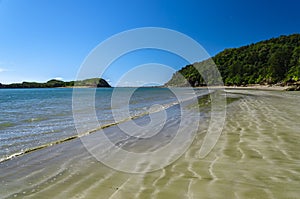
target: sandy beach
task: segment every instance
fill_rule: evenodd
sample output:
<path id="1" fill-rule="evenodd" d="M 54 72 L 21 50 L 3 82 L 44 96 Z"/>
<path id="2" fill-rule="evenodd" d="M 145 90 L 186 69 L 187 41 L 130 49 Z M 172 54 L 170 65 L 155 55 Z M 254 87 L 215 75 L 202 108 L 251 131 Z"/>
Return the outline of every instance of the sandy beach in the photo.
<path id="1" fill-rule="evenodd" d="M 240 86 L 226 86 L 223 88 L 228 89 L 239 89 L 256 90 L 262 90 L 279 91 L 283 91 L 289 88 L 289 86 L 283 86 L 267 85 L 248 85 L 244 87 Z"/>
<path id="2" fill-rule="evenodd" d="M 0 199 L 300 199 L 300 0 L 288 1 L 202 1 L 196 0 L 156 1 L 120 1 L 0 0 L 0 115 Z"/>
<path id="3" fill-rule="evenodd" d="M 245 90 L 226 88 L 227 96 L 238 99 L 228 105 L 226 123 L 220 139 L 211 153 L 203 159 L 199 158 L 199 150 L 202 144 L 206 129 L 200 129 L 191 146 L 179 159 L 172 164 L 158 171 L 141 174 L 130 174 L 114 170 L 99 162 L 87 152 L 81 143 L 80 139 L 75 139 L 18 157 L 0 164 L 0 188 L 1 198 L 84 198 L 88 199 L 97 198 L 155 198 L 159 199 L 178 198 L 268 198 L 298 198 L 300 193 L 299 144 L 300 137 L 299 132 L 299 124 L 300 112 L 299 107 L 300 97 L 299 92 L 289 92 L 254 90 L 249 89 Z M 205 120 L 209 122 L 209 116 Z M 93 139 L 92 133 L 89 138 Z"/>
<path id="4" fill-rule="evenodd" d="M 248 85 L 244 86 L 210 86 L 210 88 L 215 89 L 219 89 L 236 90 L 257 90 L 274 91 L 284 91 L 288 89 L 289 87 L 290 86 L 285 86 L 267 85 Z M 200 88 L 208 88 L 205 86 L 203 87 L 197 87 Z"/>

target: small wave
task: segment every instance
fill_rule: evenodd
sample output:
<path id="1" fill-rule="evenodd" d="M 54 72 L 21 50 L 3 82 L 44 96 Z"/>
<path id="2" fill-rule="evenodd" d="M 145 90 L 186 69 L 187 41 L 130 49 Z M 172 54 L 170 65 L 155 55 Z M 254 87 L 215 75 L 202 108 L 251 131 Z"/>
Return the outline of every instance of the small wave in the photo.
<path id="1" fill-rule="evenodd" d="M 50 147 L 50 146 L 62 143 L 78 138 L 88 135 L 103 129 L 126 122 L 131 120 L 136 119 L 143 116 L 160 111 L 162 111 L 162 108 L 148 112 L 144 112 L 140 114 L 124 119 L 120 121 L 107 124 L 103 125 L 98 128 L 93 129 L 86 132 L 69 137 L 62 139 L 46 144 L 31 148 L 22 150 L 21 152 L 17 152 L 13 154 L 0 158 L 0 163 L 6 161 L 10 160 L 16 157 L 29 153 L 45 148 Z M 179 104 L 177 103 L 171 103 L 162 107 L 165 109 L 169 108 L 174 105 Z"/>
<path id="2" fill-rule="evenodd" d="M 75 135 L 75 136 L 68 137 L 63 139 L 46 144 L 31 148 L 27 149 L 24 149 L 19 152 L 14 153 L 10 155 L 3 157 L 0 159 L 0 163 L 14 158 L 22 155 L 36 151 L 40 149 L 46 148 L 50 146 L 58 144 L 72 140 L 76 138 L 78 138 L 79 137 Z"/>
<path id="3" fill-rule="evenodd" d="M 27 123 L 36 122 L 47 120 L 47 118 L 41 117 L 37 117 L 35 118 L 31 118 L 23 121 Z"/>
<path id="4" fill-rule="evenodd" d="M 10 127 L 15 126 L 15 123 L 7 122 L 3 122 L 5 123 L 0 123 L 0 130 L 2 130 Z"/>
<path id="5" fill-rule="evenodd" d="M 53 134 L 61 132 L 62 131 L 56 130 L 53 130 L 49 131 L 42 132 L 39 134 L 21 134 L 17 136 L 13 136 L 5 138 L 0 138 L 0 141 L 3 142 L 11 142 L 9 143 L 16 141 L 25 140 L 29 140 L 31 138 L 35 138 L 37 136 L 42 135 Z M 16 142 L 16 145 L 19 145 L 20 143 L 21 142 Z M 12 146 L 11 144 L 8 146 Z"/>
<path id="6" fill-rule="evenodd" d="M 6 161 L 10 160 L 16 157 L 29 153 L 42 149 L 49 147 L 53 145 L 60 144 L 78 138 L 94 133 L 100 130 L 126 122 L 132 120 L 142 117 L 146 115 L 162 111 L 170 108 L 176 105 L 180 104 L 180 102 L 176 101 L 177 102 L 173 102 L 166 104 L 160 106 L 156 109 L 149 110 L 119 121 L 106 124 L 94 129 L 75 135 L 65 138 L 46 144 L 31 148 L 20 151 L 22 152 L 17 152 L 13 154 L 0 158 L 0 163 Z M 208 95 L 211 93 L 205 93 L 200 95 L 197 97 L 202 97 L 206 95 Z M 192 98 L 188 98 L 183 101 L 187 101 L 192 100 Z"/>
<path id="7" fill-rule="evenodd" d="M 22 151 L 20 152 L 18 152 L 11 155 L 0 158 L 0 163 L 14 158 L 23 154 L 25 153 Z"/>

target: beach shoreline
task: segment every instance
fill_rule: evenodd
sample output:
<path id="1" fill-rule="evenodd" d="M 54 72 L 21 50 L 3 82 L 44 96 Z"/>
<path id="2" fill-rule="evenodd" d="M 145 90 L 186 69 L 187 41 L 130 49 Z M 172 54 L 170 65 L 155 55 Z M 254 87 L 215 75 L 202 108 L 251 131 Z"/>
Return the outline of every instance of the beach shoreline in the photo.
<path id="1" fill-rule="evenodd" d="M 285 91 L 290 87 L 288 86 L 284 86 L 268 85 L 249 85 L 245 86 L 225 86 L 225 89 L 243 89 L 256 90 L 260 90 L 277 91 Z"/>
<path id="2" fill-rule="evenodd" d="M 235 90 L 233 89 L 240 90 L 258 90 L 275 91 L 285 91 L 291 87 L 289 86 L 285 86 L 267 85 L 246 85 L 244 86 L 208 86 L 210 87 L 206 86 L 194 87 L 197 88 L 201 88 L 199 89 L 203 88 L 216 89 L 222 89 Z"/>
<path id="3" fill-rule="evenodd" d="M 100 196 L 104 198 L 174 198 L 178 197 L 183 198 L 187 196 L 191 198 L 236 198 L 267 198 L 271 195 L 275 195 L 279 198 L 283 198 L 287 195 L 295 199 L 299 194 L 299 171 L 297 165 L 299 161 L 298 151 L 299 127 L 296 115 L 300 115 L 297 106 L 300 99 L 298 93 L 288 92 L 246 89 L 234 87 L 226 90 L 231 96 L 240 99 L 227 106 L 227 120 L 223 131 L 215 147 L 208 156 L 203 159 L 199 158 L 199 150 L 203 142 L 206 129 L 201 129 L 195 138 L 193 143 L 183 156 L 170 165 L 155 172 L 136 174 L 121 172 L 108 167 L 93 157 L 82 144 L 81 139 L 74 139 L 23 155 L 0 163 L 0 176 L 2 180 L 0 184 L 0 190 L 3 198 L 96 198 Z M 113 126 L 106 129 L 109 136 L 116 132 L 117 128 Z M 96 140 L 98 132 L 85 136 L 91 140 Z M 133 162 L 138 167 L 145 162 Z M 120 163 L 124 160 L 122 156 Z"/>

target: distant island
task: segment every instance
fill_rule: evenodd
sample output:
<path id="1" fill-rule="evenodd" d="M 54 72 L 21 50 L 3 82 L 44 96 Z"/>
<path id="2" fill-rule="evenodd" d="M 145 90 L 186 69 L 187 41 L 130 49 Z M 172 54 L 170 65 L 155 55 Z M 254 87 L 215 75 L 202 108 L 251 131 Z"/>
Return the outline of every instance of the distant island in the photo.
<path id="1" fill-rule="evenodd" d="M 194 87 L 199 86 L 205 86 L 206 83 L 199 73 L 198 69 L 204 73 L 210 69 L 211 64 L 215 63 L 219 70 L 223 79 L 225 86 L 245 86 L 254 84 L 267 85 L 290 86 L 290 90 L 300 90 L 300 34 L 293 34 L 288 36 L 282 36 L 263 41 L 238 48 L 225 49 L 210 59 L 188 65 L 173 74 L 172 78 L 164 86 L 185 86 L 190 85 Z M 209 73 L 205 73 L 209 77 L 213 77 Z M 213 84 L 213 82 L 209 82 L 208 83 Z"/>
<path id="2" fill-rule="evenodd" d="M 50 88 L 69 87 L 111 87 L 106 80 L 105 80 L 101 78 L 92 78 L 90 79 L 82 80 L 65 82 L 60 80 L 53 79 L 46 82 L 47 83 L 28 82 L 17 83 L 7 84 L 1 84 L 0 82 L 0 88 Z"/>

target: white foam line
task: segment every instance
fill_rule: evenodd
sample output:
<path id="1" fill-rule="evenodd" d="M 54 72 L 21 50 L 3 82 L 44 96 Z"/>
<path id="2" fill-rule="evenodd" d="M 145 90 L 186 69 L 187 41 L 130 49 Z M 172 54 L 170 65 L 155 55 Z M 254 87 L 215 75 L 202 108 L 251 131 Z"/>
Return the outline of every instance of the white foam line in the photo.
<path id="1" fill-rule="evenodd" d="M 148 174 L 146 173 L 145 172 L 143 176 L 139 178 L 139 182 L 138 180 L 135 180 L 135 182 L 139 187 L 140 185 L 140 188 L 136 194 L 135 193 L 134 198 L 141 198 L 139 197 L 142 192 L 146 189 L 143 185 L 142 187 L 143 179 L 146 177 L 144 176 Z M 148 171 L 151 169 L 151 164 L 148 164 L 146 168 L 143 170 Z M 139 170 L 137 168 L 139 167 L 136 167 L 135 170 L 135 171 Z M 144 162 L 140 162 L 141 164 Z"/>
<path id="2" fill-rule="evenodd" d="M 145 190 L 147 189 L 143 186 L 141 187 L 140 188 L 136 194 L 135 193 L 134 198 L 139 199 L 140 197 L 141 199 L 140 194 Z"/>
<path id="3" fill-rule="evenodd" d="M 26 180 L 32 177 L 37 176 L 41 176 L 37 174 L 43 174 L 43 173 L 45 169 L 46 168 L 42 168 L 38 170 L 36 170 L 32 172 L 28 175 L 18 178 L 18 180 L 19 182 L 25 180 Z"/>
<path id="4" fill-rule="evenodd" d="M 163 169 L 161 175 L 151 184 L 156 188 L 155 191 L 151 194 L 151 198 L 157 198 L 157 194 L 161 191 L 158 189 L 157 188 L 156 184 L 157 184 L 159 180 L 163 179 L 166 175 L 166 173 L 165 169 Z"/>
<path id="5" fill-rule="evenodd" d="M 200 175 L 193 170 L 191 165 L 193 164 L 193 162 L 189 164 L 187 170 L 188 168 L 188 172 L 189 170 L 192 174 L 193 173 L 194 176 L 198 178 L 198 180 L 201 180 L 202 178 Z"/>
<path id="6" fill-rule="evenodd" d="M 194 180 L 195 179 L 190 179 L 190 181 L 188 185 L 187 195 L 186 193 L 186 195 L 188 199 L 190 199 L 194 198 L 194 195 L 192 191 L 191 190 L 192 185 L 195 183 Z"/>
<path id="7" fill-rule="evenodd" d="M 176 169 L 174 168 L 178 165 L 174 164 L 171 166 L 171 172 L 175 172 Z"/>
<path id="8" fill-rule="evenodd" d="M 82 192 L 80 197 L 77 198 L 87 198 L 85 197 L 87 193 L 89 193 L 90 190 L 94 189 L 94 188 L 99 186 L 101 184 L 105 182 L 105 180 L 106 180 L 113 176 L 113 174 L 117 173 L 116 172 L 112 172 L 108 175 L 107 175 L 103 178 L 100 180 L 96 182 L 98 183 L 93 183 L 93 185 L 89 187 Z M 62 198 L 60 197 L 55 197 L 58 198 Z M 93 173 L 92 175 L 94 175 Z"/>
<path id="9" fill-rule="evenodd" d="M 254 148 L 252 148 L 252 150 L 259 154 L 262 158 L 263 159 L 265 160 L 266 159 L 264 155 L 258 150 Z"/>
<path id="10" fill-rule="evenodd" d="M 152 185 L 155 186 L 157 185 L 155 184 L 157 184 L 159 180 L 163 179 L 166 175 L 166 170 L 163 168 L 160 176 L 154 181 Z"/>
<path id="11" fill-rule="evenodd" d="M 159 198 L 157 196 L 157 194 L 162 190 L 159 190 L 156 188 L 153 193 L 152 193 L 150 198 L 153 199 Z"/>
<path id="12" fill-rule="evenodd" d="M 65 169 L 59 169 L 61 170 L 57 170 L 59 171 L 52 174 L 52 175 L 44 180 L 42 180 L 39 184 L 35 184 L 32 188 L 36 187 L 43 186 L 43 184 L 47 184 L 49 182 L 53 183 L 55 180 L 55 183 L 49 186 L 46 187 L 48 188 L 42 189 L 34 194 L 34 195 L 42 193 L 52 188 L 53 187 L 57 186 L 57 181 L 56 181 L 58 177 L 59 176 L 65 171 L 67 170 Z M 25 189 L 21 190 L 20 191 L 19 193 L 20 193 Z M 63 179 L 59 181 L 63 181 L 66 179 Z M 28 187 L 25 190 L 30 188 Z"/>
<path id="13" fill-rule="evenodd" d="M 289 172 L 295 174 L 293 175 L 299 176 L 299 172 L 296 172 L 298 171 L 288 169 Z M 296 163 L 295 165 L 297 165 Z"/>
<path id="14" fill-rule="evenodd" d="M 185 175 L 182 173 L 179 174 L 179 175 L 172 178 L 167 182 L 166 186 L 169 186 L 178 179 L 179 179 Z"/>
<path id="15" fill-rule="evenodd" d="M 137 186 L 140 186 L 139 190 L 137 192 L 134 196 L 134 198 L 138 199 L 143 197 L 140 196 L 143 191 L 146 190 L 146 187 L 142 184 L 144 180 L 146 175 L 148 174 L 146 173 L 144 173 L 143 176 L 136 176 L 139 177 L 139 180 L 135 180 L 135 184 L 136 182 Z M 153 198 L 152 196 L 151 198 Z"/>
<path id="16" fill-rule="evenodd" d="M 213 177 L 213 181 L 219 180 L 218 179 L 218 177 L 214 174 L 213 169 L 214 164 L 216 163 L 219 158 L 217 155 L 216 157 L 211 163 L 209 166 L 209 172 L 212 177 Z"/>
<path id="17" fill-rule="evenodd" d="M 13 154 L 3 157 L 0 159 L 0 162 L 4 162 L 5 161 L 10 160 L 18 156 L 25 154 L 25 151 L 20 151 L 22 152 L 17 152 Z"/>
<path id="18" fill-rule="evenodd" d="M 277 146 L 276 147 L 279 151 L 283 153 L 288 160 L 293 160 L 289 154 L 283 149 Z"/>
<path id="19" fill-rule="evenodd" d="M 245 157 L 245 153 L 243 151 L 240 147 L 241 146 L 237 146 L 237 148 L 242 155 L 241 159 L 240 160 L 240 161 L 244 160 Z"/>
<path id="20" fill-rule="evenodd" d="M 57 198 L 67 198 L 64 196 L 68 193 L 70 193 L 70 190 L 73 190 L 77 188 L 77 185 L 79 185 L 83 182 L 88 179 L 95 174 L 92 173 L 88 175 L 81 179 L 75 183 L 74 184 L 73 182 L 71 187 L 69 187 L 62 192 L 58 195 L 54 196 Z M 69 179 L 74 176 L 72 175 L 69 176 L 71 177 L 66 179 Z"/>
<path id="21" fill-rule="evenodd" d="M 119 193 L 119 192 L 126 184 L 131 178 L 127 179 L 119 188 L 119 189 L 116 190 L 108 199 L 113 199 L 111 198 L 115 197 L 115 195 Z"/>

